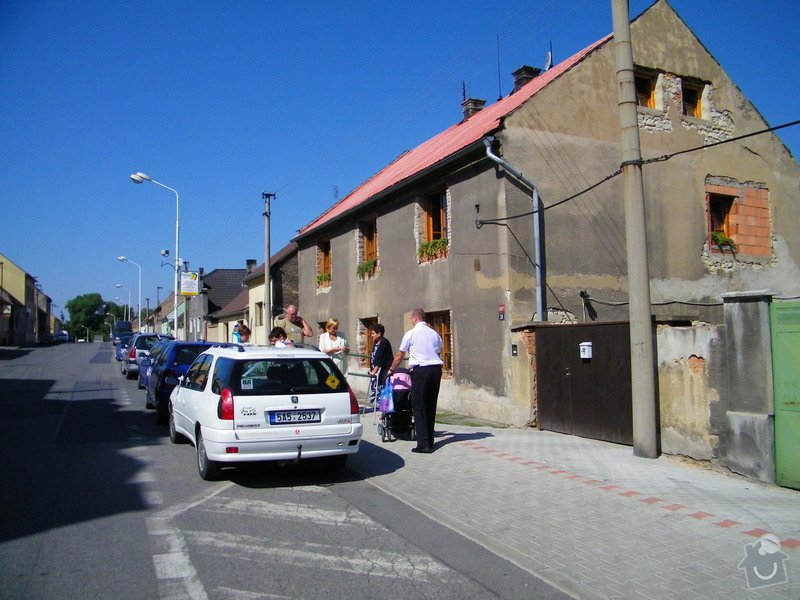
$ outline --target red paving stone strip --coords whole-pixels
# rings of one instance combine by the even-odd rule
[[[714,516],[713,514],[702,511],[698,511],[690,514],[686,516],[688,516],[697,519],[702,519]]]
[[[525,466],[537,465],[535,469],[541,471],[548,471],[554,475],[566,474],[569,472],[531,460],[525,460],[521,457],[502,452],[470,441],[459,442],[477,451],[489,454]],[[792,537],[781,541],[781,547],[787,549],[795,549],[800,547],[800,541]],[[728,529],[743,524],[731,519],[725,519],[712,524],[719,527]],[[770,532],[760,528],[755,528],[748,531],[740,532],[746,535],[759,538]],[[715,516],[705,511],[697,511],[686,515],[687,516],[699,520]],[[665,510],[674,511],[689,509],[685,506],[676,503],[661,507]],[[639,498],[640,502],[647,504],[657,504],[665,500],[655,497]],[[637,491],[629,490],[618,494],[624,497],[631,497],[644,495]],[[612,491],[622,488],[614,484],[608,484],[597,488],[606,491]],[[587,479],[581,482],[588,485],[595,485],[603,482],[602,480],[592,479]],[[585,479],[583,475],[572,474],[565,478],[571,480],[578,480]]]
[[[733,520],[727,519],[724,520],[719,522],[712,523],[714,525],[725,528],[729,528],[737,525],[741,525],[741,523]]]
[[[648,504],[653,504],[661,502],[663,502],[663,499],[655,497],[649,497],[647,498],[641,499],[638,501]]]
[[[760,528],[756,528],[751,530],[742,532],[743,534],[759,538],[766,534],[770,533],[772,533],[768,531]]]

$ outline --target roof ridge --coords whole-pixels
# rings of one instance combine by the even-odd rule
[[[427,139],[410,151],[405,151],[358,186],[351,192],[298,231],[296,239],[354,209],[378,195],[463,150],[493,131],[501,128],[503,119],[560,76],[573,68],[614,36],[608,34],[554,66],[503,98]]]

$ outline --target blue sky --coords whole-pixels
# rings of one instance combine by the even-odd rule
[[[461,84],[465,80],[468,95],[494,101],[511,90],[511,72],[523,64],[542,66],[551,40],[557,62],[612,31],[611,0],[462,0],[458,2],[311,2],[141,2],[5,0],[0,6],[0,203],[3,227],[0,250],[37,279],[59,307],[78,294],[97,292],[107,299],[128,296],[114,285],[124,284],[136,304],[138,270],[115,259],[122,254],[142,265],[142,305],[172,290],[172,271],[161,265],[160,249],[174,249],[175,195],[152,184],[134,185],[128,175],[140,170],[180,192],[181,252],[191,269],[242,268],[249,257],[264,262],[263,191],[273,192],[271,247],[275,253],[306,224],[401,153],[461,120]],[[800,119],[800,3],[795,0],[670,0],[675,9],[772,126]],[[800,157],[800,126],[777,133],[796,157]],[[632,17],[651,5],[647,0],[630,0]]]

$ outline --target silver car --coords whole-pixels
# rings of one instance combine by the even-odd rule
[[[171,335],[148,333],[135,333],[128,343],[127,353],[121,363],[121,373],[129,379],[137,378],[142,358],[149,355],[149,351],[155,343],[161,340],[171,340],[175,338]]]

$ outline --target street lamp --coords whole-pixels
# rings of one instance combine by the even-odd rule
[[[141,266],[137,263],[131,260],[124,256],[118,256],[117,259],[122,262],[128,262],[138,267],[138,292],[137,315],[137,322],[139,326],[140,331],[142,331],[141,322]]]
[[[123,285],[118,283],[114,287],[118,288],[129,291],[128,292],[128,300],[127,309],[126,320],[130,321],[130,310],[131,298],[131,294],[129,289],[124,287]]]
[[[174,267],[174,298],[173,302],[174,306],[174,334],[176,339],[178,339],[178,274],[180,269],[179,256],[179,195],[176,190],[153,179],[147,174],[141,172],[137,172],[129,176],[134,183],[139,184],[148,181],[174,193],[176,198],[175,244]]]

